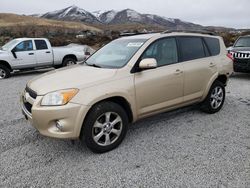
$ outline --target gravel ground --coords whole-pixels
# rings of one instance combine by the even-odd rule
[[[119,148],[104,154],[93,154],[86,147],[77,140],[74,144],[70,141],[51,139],[40,135],[23,117],[20,111],[19,100],[19,94],[24,89],[26,82],[42,72],[34,72],[36,73],[20,74],[9,79],[0,81],[0,187],[120,187],[221,187],[250,187],[250,74],[237,74],[232,77],[227,88],[227,96],[224,107],[219,113],[212,115],[205,114],[198,110],[196,106],[188,107],[175,111],[158,115],[141,121],[131,126],[125,139]]]

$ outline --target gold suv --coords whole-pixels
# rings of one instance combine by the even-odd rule
[[[24,115],[41,134],[50,137],[66,139],[81,139],[94,152],[102,153],[113,149],[121,143],[125,136],[129,124],[146,117],[192,104],[199,103],[204,111],[211,114],[217,112],[222,108],[225,97],[225,87],[233,69],[232,61],[227,55],[226,49],[222,38],[208,34],[180,32],[167,32],[163,33],[139,35],[123,37],[113,41],[99,50],[84,63],[72,67],[51,71],[29,81],[22,96],[22,110]]]

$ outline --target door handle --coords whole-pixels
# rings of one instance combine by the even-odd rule
[[[34,53],[30,53],[27,55],[34,55]]]
[[[211,67],[215,67],[216,65],[215,64],[211,62],[209,65]]]
[[[52,52],[48,51],[45,53],[49,53],[48,54]]]
[[[184,72],[182,71],[179,69],[178,68],[175,72],[176,75],[182,74]]]

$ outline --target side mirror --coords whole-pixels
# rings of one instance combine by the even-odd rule
[[[144,69],[152,69],[157,68],[157,63],[156,59],[152,58],[145,58],[147,59],[143,59],[139,64],[139,68],[143,70]]]
[[[16,52],[15,48],[11,50],[12,53],[15,59],[17,59]]]

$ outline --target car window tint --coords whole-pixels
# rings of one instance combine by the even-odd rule
[[[206,57],[207,57],[211,56],[207,46],[204,42],[203,45],[205,52]]]
[[[152,44],[144,53],[142,56],[142,59],[148,58],[152,58],[156,59],[158,67],[159,66],[167,65],[171,64],[176,63],[178,62],[178,58],[177,47],[175,38],[164,38],[166,39],[161,39]]]
[[[202,58],[206,57],[203,45],[202,39],[199,37],[179,37],[179,43],[182,56],[182,61],[187,61]]]
[[[15,47],[15,51],[17,52],[26,51],[32,51],[33,49],[33,44],[31,40],[27,40],[29,41],[24,41],[20,43]]]
[[[48,49],[46,42],[43,40],[35,40],[36,49],[39,50],[43,50]]]
[[[212,56],[218,55],[220,52],[220,44],[218,39],[214,38],[205,37],[204,39],[210,51]]]

